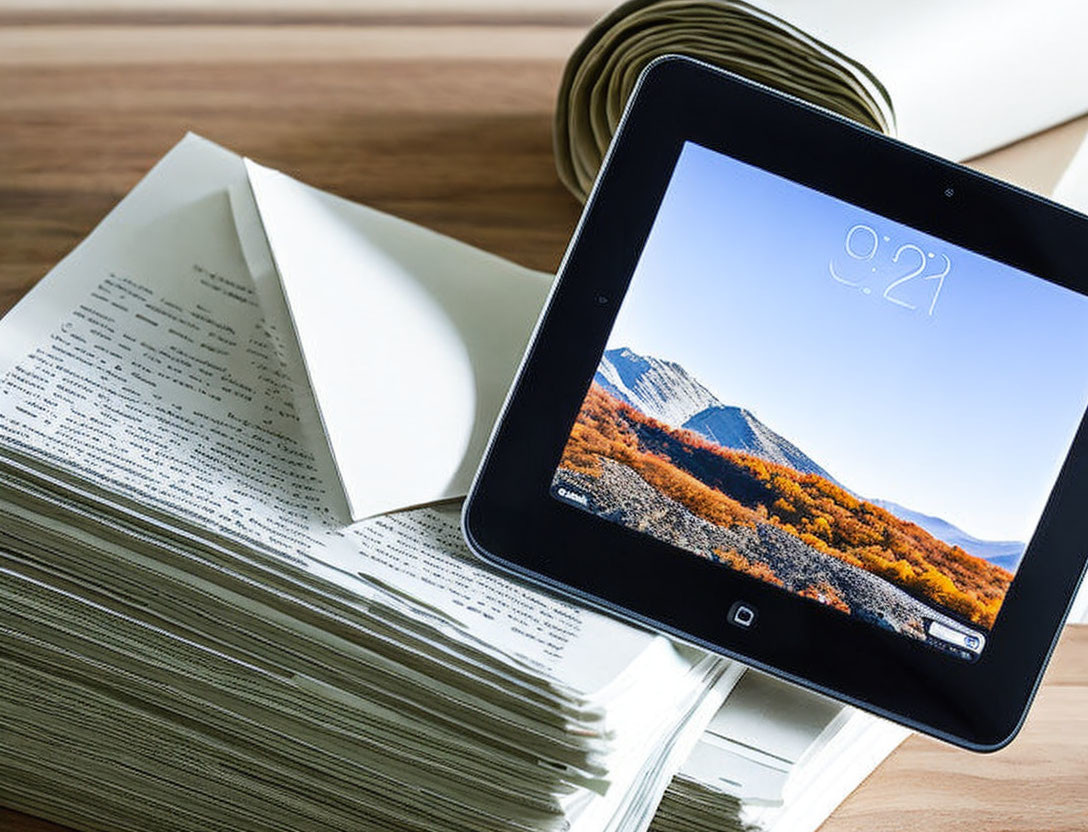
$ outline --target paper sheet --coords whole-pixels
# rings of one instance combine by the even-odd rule
[[[775,805],[782,802],[783,789],[794,768],[825,732],[847,708],[826,698],[760,673],[749,671],[711,721],[701,741],[683,768],[684,775],[711,788],[731,794],[749,804]]]
[[[1056,201],[1082,213],[1088,214],[1088,137],[1087,135],[1055,187],[1051,198]]]
[[[638,832],[648,827],[667,786],[697,742],[705,725],[730,694],[745,671],[737,662],[725,665],[708,656],[693,668],[698,672],[705,672],[717,676],[717,682],[695,695],[678,690],[669,701],[655,704],[645,699],[634,717],[642,724],[653,724],[655,719],[673,725],[672,730],[661,735],[659,742],[617,751],[618,768],[626,774],[627,788],[611,792],[600,802],[576,818],[570,832]],[[683,719],[675,718],[678,713],[683,713]]]
[[[263,307],[285,302],[352,517],[357,519],[432,501],[465,495],[552,281],[551,276],[534,272],[438,234],[318,190],[247,160],[249,180],[280,281],[281,296],[272,285],[260,293]],[[260,247],[244,243],[247,253]]]
[[[757,0],[756,5],[781,17],[860,62],[884,84],[892,100],[899,138],[942,156],[958,160],[977,155],[1088,111],[1088,49],[1084,49],[1084,35],[1088,30],[1088,5],[1080,0],[1040,0],[1031,4],[1015,0],[872,0],[862,6],[852,0]]]
[[[769,832],[814,832],[830,815],[911,733],[907,728],[849,708],[849,719],[817,754],[800,766],[794,777],[787,782],[784,805],[780,807],[747,807],[741,818],[748,822],[756,824]]]

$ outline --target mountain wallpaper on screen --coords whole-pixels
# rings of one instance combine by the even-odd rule
[[[820,465],[745,409],[724,404],[677,363],[641,355],[625,348],[607,351],[574,426],[554,482],[584,495],[594,513],[846,612],[903,633],[925,639],[924,619],[966,622],[989,629],[1007,590],[1023,544],[978,541],[947,522],[890,504],[862,499],[834,480]],[[966,543],[994,555],[994,563],[968,551]]]

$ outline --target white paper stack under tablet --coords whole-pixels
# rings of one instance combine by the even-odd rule
[[[814,832],[849,793],[909,734],[908,730],[750,670],[735,688],[666,792],[652,827],[657,832],[700,832],[704,830],[765,830],[776,832]]]

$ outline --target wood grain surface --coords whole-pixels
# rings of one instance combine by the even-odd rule
[[[188,0],[160,4],[131,0],[97,3],[0,0],[0,314],[6,310],[89,231],[168,148],[189,129],[319,187],[437,229],[535,268],[555,269],[580,209],[557,182],[552,163],[550,123],[562,63],[596,13],[607,6],[599,0],[565,0],[559,4],[442,0],[328,0],[318,3]],[[1088,830],[1088,627],[1070,627],[1062,640],[1026,727],[1012,747],[992,755],[974,755],[922,738],[911,738],[841,806],[823,828],[828,832],[887,830]],[[1083,118],[973,162],[979,168],[1044,193],[1049,191],[1088,128]],[[0,832],[59,832],[60,827],[0,808]]]

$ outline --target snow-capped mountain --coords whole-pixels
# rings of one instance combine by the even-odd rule
[[[594,380],[603,388],[617,398],[635,407],[647,416],[678,428],[695,414],[721,403],[710,391],[689,375],[685,369],[677,363],[640,355],[626,348],[605,351]]]
[[[783,464],[803,473],[815,473],[830,480],[835,481],[831,475],[793,444],[758,420],[750,411],[737,407],[718,404],[699,412],[683,423],[682,427],[692,431],[721,446],[748,452],[774,463]]]
[[[646,415],[675,427],[690,430],[721,446],[751,453],[772,462],[786,465],[805,473],[815,473],[833,480],[825,470],[794,445],[761,422],[749,411],[743,408],[725,405],[678,363],[638,354],[626,347],[605,351],[594,380],[612,395],[636,408]]]

